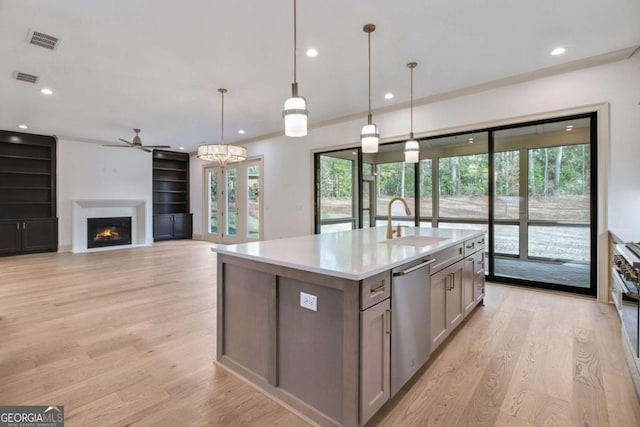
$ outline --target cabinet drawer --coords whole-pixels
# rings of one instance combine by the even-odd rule
[[[431,272],[432,274],[462,259],[463,257],[463,251],[464,245],[460,244],[455,246],[454,246],[436,253],[432,256],[437,260],[431,265]]]
[[[391,277],[391,271],[386,271],[362,280],[360,291],[360,309],[363,310],[381,301],[390,297]]]
[[[480,250],[484,250],[485,244],[485,240],[484,236],[480,236],[473,239],[470,239],[464,242],[464,255],[465,257],[471,254]]]

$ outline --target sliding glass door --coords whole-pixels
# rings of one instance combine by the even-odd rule
[[[595,246],[593,228],[595,224],[592,208],[592,135],[594,131],[591,116],[497,130],[494,134],[494,183],[493,236],[493,275],[496,280],[512,281],[516,283],[535,282],[546,287],[583,293],[592,293],[594,284],[592,277],[592,250]]]

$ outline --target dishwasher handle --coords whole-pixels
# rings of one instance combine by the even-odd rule
[[[436,259],[429,259],[415,266],[414,266],[402,271],[394,272],[393,275],[394,277],[407,275],[417,270],[425,267],[430,265],[436,261]]]

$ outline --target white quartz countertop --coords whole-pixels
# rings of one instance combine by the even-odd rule
[[[360,280],[434,253],[469,239],[484,235],[484,230],[473,230],[413,227],[403,228],[403,236],[415,236],[434,237],[444,239],[423,246],[425,239],[407,237],[402,245],[386,239],[386,226],[362,229],[257,242],[228,245],[215,244],[212,251],[241,258],[353,280]]]

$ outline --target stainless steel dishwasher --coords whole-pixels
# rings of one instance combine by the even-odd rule
[[[430,265],[436,260],[423,258],[422,259],[403,265],[392,270],[391,305],[392,309],[391,360],[391,396],[395,395],[400,388],[404,385],[427,360],[430,354],[430,341],[429,337],[430,327]]]

